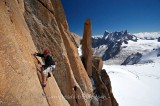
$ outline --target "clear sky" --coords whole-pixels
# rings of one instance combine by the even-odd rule
[[[95,35],[99,35],[103,34],[105,30],[111,31],[119,31],[127,29],[128,31],[132,33],[145,32],[153,32],[160,31],[160,0],[61,0],[64,8],[68,23],[71,31],[76,33],[80,35],[83,35],[83,31],[84,23],[87,18],[90,18],[92,23],[92,34]]]

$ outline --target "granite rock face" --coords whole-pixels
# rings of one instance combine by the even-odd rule
[[[89,79],[80,59],[76,48],[73,43],[71,39],[71,33],[69,30],[68,23],[67,23],[61,3],[59,0],[50,0],[46,1],[40,0],[32,0],[30,1],[26,1],[25,4],[25,8],[27,8],[32,12],[25,11],[25,18],[28,25],[30,29],[33,40],[36,46],[39,51],[43,51],[44,48],[48,48],[51,52],[57,63],[57,69],[54,73],[55,78],[62,93],[67,100],[70,104],[71,105],[80,105],[84,106],[90,104],[90,98],[83,98],[87,95],[92,95],[92,87]],[[50,8],[44,4],[47,2],[53,7],[53,12],[49,11],[51,9]],[[77,99],[79,97],[82,99]]]
[[[110,78],[105,69],[102,69],[100,75],[103,82],[106,86],[108,90],[111,100],[112,104],[112,106],[118,106],[118,104],[113,94],[112,89]]]
[[[92,77],[94,82],[94,95],[98,98],[99,104],[99,106],[118,106],[118,104],[112,92],[112,88],[110,79],[107,73],[106,74],[106,70],[102,69],[103,65],[102,63],[102,59],[98,57],[93,57],[92,62],[93,62],[92,75],[93,73]]]
[[[71,32],[71,34],[72,40],[76,47],[79,47],[81,43],[81,37],[80,36],[76,34]]]
[[[60,0],[1,0],[0,3],[0,45],[0,53],[4,57],[0,57],[1,61],[0,66],[0,99],[4,105],[23,105],[38,106],[56,106],[60,105],[63,106],[67,105],[78,106],[89,106],[92,96],[92,88],[90,80],[84,67],[78,55],[77,49],[72,40],[71,33],[69,30],[68,24],[66,20],[63,8]],[[42,53],[47,47],[50,51],[57,63],[57,67],[52,76],[48,79],[46,88],[42,89],[36,70],[35,66],[36,62],[34,57],[30,54],[37,51]],[[43,61],[40,58],[39,61]]]
[[[92,52],[92,48],[91,29],[91,23],[89,19],[87,19],[84,26],[84,33],[82,41],[82,59],[84,67],[85,67],[88,74],[91,80],[94,91],[94,96],[92,98],[91,102],[91,106],[118,106],[118,104],[112,92],[111,82],[109,77],[107,73],[106,74],[106,70],[102,69],[103,67],[103,62],[101,57],[93,56]]]
[[[40,83],[39,79],[37,75],[34,59],[34,57],[30,54],[36,51],[36,48],[32,39],[29,28],[28,27],[24,18],[24,10],[25,10],[23,1],[15,0],[1,0],[0,3],[0,38],[1,36],[0,43],[0,55],[4,55],[0,57],[1,60],[0,65],[0,101],[2,105],[3,106],[24,106],[28,105],[33,106],[46,106],[51,105],[49,106],[64,105],[69,105],[69,104],[62,95],[60,90],[56,82],[53,77],[48,81],[48,86],[43,90]],[[53,96],[62,96],[62,99],[53,98]],[[48,89],[50,85],[51,88],[55,87],[53,88],[55,89]],[[50,96],[47,94],[51,94]]]
[[[82,42],[82,60],[85,68],[89,76],[92,76],[92,53],[93,55],[92,50],[92,46],[91,45],[92,41],[91,37],[92,35],[91,24],[90,19],[87,19],[84,25],[84,32]]]

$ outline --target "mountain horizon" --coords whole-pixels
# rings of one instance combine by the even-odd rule
[[[160,31],[152,32],[146,32],[148,31],[143,32],[131,33],[131,32],[127,30],[130,34],[137,35],[137,36],[140,35],[148,36],[153,35],[157,35],[155,36],[160,37]],[[126,31],[124,30],[116,31],[112,31],[106,30],[103,32],[107,32],[105,31],[110,32],[117,32]],[[93,35],[91,36],[103,36],[104,33],[103,34],[99,34]]]

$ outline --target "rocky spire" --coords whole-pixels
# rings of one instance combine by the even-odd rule
[[[87,19],[84,25],[84,30],[82,42],[82,60],[85,68],[89,76],[92,76],[92,49],[91,42],[92,44],[91,40],[92,34],[91,32],[92,32],[90,19]]]

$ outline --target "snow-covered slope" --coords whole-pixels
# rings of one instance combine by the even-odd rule
[[[93,48],[93,54],[97,56],[101,57],[106,53],[104,52],[108,49],[107,45],[102,45],[96,48]]]
[[[122,49],[120,54],[118,55],[116,59],[113,59],[106,62],[110,62],[110,65],[104,65],[103,68],[106,69],[111,79],[112,86],[113,90],[113,92],[120,106],[160,106],[160,99],[159,101],[160,95],[160,57],[156,57],[159,51],[160,43],[155,40],[138,40],[138,42],[134,42],[130,41],[128,45],[123,44],[124,48]],[[132,65],[125,65],[127,66],[118,65],[118,62],[119,64],[122,58],[123,61],[126,56],[124,56],[132,53],[136,53],[137,52],[141,52],[143,55],[140,62],[138,64]],[[117,65],[114,65],[115,62]]]
[[[160,32],[143,32],[139,33],[132,34],[135,35],[140,38],[156,38],[160,37]]]
[[[108,60],[103,63],[110,65],[113,64],[118,64],[116,65],[121,64],[122,64],[127,57],[133,53],[138,53],[136,52],[142,53],[142,55],[146,54],[147,53],[153,52],[155,50],[153,49],[160,48],[160,42],[157,42],[157,40],[143,40],[139,39],[137,42],[129,41],[128,40],[128,44],[123,43],[121,47],[122,47],[120,53],[115,56],[115,57]]]
[[[159,101],[160,95],[160,72],[159,65],[160,67],[160,62],[152,63],[141,65],[143,64],[125,66],[115,65],[109,65],[111,66],[104,65],[104,67],[107,71],[111,79],[112,86],[113,90],[113,94],[114,94],[120,106],[160,106],[160,99]]]

